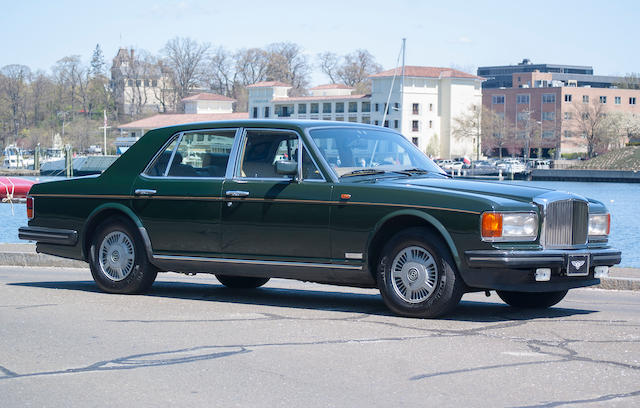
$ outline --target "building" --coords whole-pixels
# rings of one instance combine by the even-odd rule
[[[532,155],[540,148],[543,157],[560,158],[562,153],[585,153],[587,148],[580,125],[580,115],[588,114],[587,108],[602,115],[614,112],[625,112],[640,116],[640,90],[578,86],[574,83],[570,86],[553,80],[553,73],[536,72],[512,73],[512,83],[520,85],[506,88],[483,89],[483,106],[493,112],[502,122],[493,132],[491,138],[505,140],[503,153],[523,155],[528,143]],[[495,145],[495,141],[483,140],[483,146]],[[493,151],[491,155],[496,155],[498,151]]]
[[[342,85],[324,85],[310,89],[312,96],[288,97],[290,85],[278,82],[261,82],[249,86],[249,114],[251,118],[284,118],[344,121],[366,123],[392,128],[402,133],[422,150],[433,156],[448,158],[473,154],[476,143],[472,140],[458,140],[453,135],[453,122],[456,117],[481,104],[481,86],[482,78],[449,68],[406,66],[402,78],[402,69],[398,68],[371,75],[372,91],[371,95],[353,94],[353,89]]]
[[[566,86],[573,86],[584,87],[588,86],[596,88],[609,88],[613,87],[622,80],[622,77],[594,75],[593,67],[589,66],[558,65],[556,64],[533,64],[529,59],[523,59],[523,61],[515,65],[491,66],[479,67],[476,74],[487,79],[482,86],[485,89],[518,87],[521,83],[516,83],[512,81],[514,73],[530,73],[534,72],[547,73],[551,73],[551,81],[556,81],[561,82]]]
[[[201,93],[183,99],[185,110],[185,114],[159,114],[149,117],[124,124],[119,127],[121,134],[127,133],[131,138],[138,138],[151,129],[193,122],[204,122],[222,120],[247,119],[249,115],[245,112],[233,113],[233,104],[236,100],[221,95],[210,93]]]
[[[111,70],[111,79],[110,84],[115,96],[116,105],[119,114],[124,114],[133,116],[157,112],[171,112],[175,110],[175,106],[172,96],[171,84],[169,72],[162,70],[159,66],[150,64],[136,57],[133,49],[129,50],[121,48],[113,59]]]

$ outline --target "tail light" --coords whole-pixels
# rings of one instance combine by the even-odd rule
[[[26,201],[26,207],[28,221],[34,218],[34,198],[30,196],[27,196]]]

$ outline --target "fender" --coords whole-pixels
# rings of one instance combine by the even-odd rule
[[[425,212],[414,209],[405,209],[397,211],[388,214],[377,222],[367,240],[367,248],[369,248],[374,238],[385,223],[394,218],[401,216],[412,216],[417,217],[425,221],[437,230],[444,239],[446,244],[449,248],[459,271],[461,266],[461,260],[457,249],[451,236],[444,226],[433,216]]]
[[[105,203],[95,208],[89,215],[84,223],[81,235],[80,242],[85,243],[87,238],[85,235],[87,230],[87,226],[93,222],[95,218],[106,211],[113,210],[120,212],[127,216],[135,225],[137,227],[144,244],[148,259],[151,261],[153,256],[153,252],[150,239],[146,229],[136,214],[128,207],[120,203],[108,202],[110,203]],[[87,259],[87,254],[85,252],[85,246],[81,245],[83,256]]]

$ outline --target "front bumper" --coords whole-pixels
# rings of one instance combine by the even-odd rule
[[[613,248],[591,248],[576,250],[471,250],[465,252],[468,269],[463,272],[463,279],[470,288],[531,292],[544,292],[564,290],[579,287],[591,286],[600,283],[599,279],[594,278],[594,266],[612,266],[621,262],[621,252]],[[583,276],[567,276],[567,266],[571,258],[576,256],[586,257],[589,262],[588,272]],[[536,268],[551,268],[551,279],[547,281],[535,281],[535,272]]]
[[[36,241],[40,243],[75,246],[78,240],[78,233],[74,230],[53,228],[37,227],[20,227],[18,233],[19,239],[25,240]]]

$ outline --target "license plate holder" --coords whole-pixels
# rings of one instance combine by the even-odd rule
[[[586,255],[569,255],[567,259],[566,276],[587,276],[589,273],[589,264],[590,256],[585,254]]]

